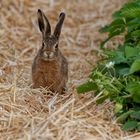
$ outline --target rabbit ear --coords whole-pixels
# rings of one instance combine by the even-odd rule
[[[55,28],[54,32],[54,36],[58,38],[58,40],[61,32],[61,30],[65,17],[65,13],[61,12],[63,13],[60,13],[59,20]]]
[[[43,35],[43,37],[46,37],[50,35],[51,33],[51,27],[49,22],[47,18],[43,12],[39,9],[38,10],[38,14],[37,12],[38,18],[38,22],[39,28]]]

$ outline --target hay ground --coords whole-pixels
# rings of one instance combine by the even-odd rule
[[[111,14],[123,4],[127,0],[85,0],[87,1],[79,0],[74,1],[62,0],[14,0],[1,0],[0,5],[0,140],[118,140],[139,139],[139,133],[126,133],[121,130],[119,125],[115,123],[113,111],[113,104],[108,102],[98,106],[95,104],[96,98],[92,98],[92,94],[77,95],[75,88],[79,84],[84,82],[89,74],[93,66],[88,63],[96,64],[97,58],[93,52],[93,50],[98,50],[100,41],[105,37],[98,33],[98,29],[111,21]],[[68,59],[69,63],[69,72],[68,93],[64,95],[53,94],[53,95],[48,94],[47,89],[31,89],[31,65],[34,57],[41,44],[41,34],[38,29],[36,12],[39,7],[45,12],[51,23],[53,28],[55,25],[60,11],[65,11],[67,15],[62,31],[61,40],[59,47]]]

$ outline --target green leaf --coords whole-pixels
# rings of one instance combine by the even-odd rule
[[[138,29],[140,26],[139,24],[132,24],[134,25],[129,25],[128,27],[128,31],[129,33],[133,32],[133,31]],[[134,37],[132,33],[131,38],[133,36]]]
[[[115,19],[110,25],[107,25],[105,26],[98,31],[103,32],[108,32],[111,34],[109,36],[111,37],[112,35],[112,37],[121,33],[122,32],[124,32],[125,28],[125,24],[123,19],[121,18],[117,18],[119,19]]]
[[[132,8],[122,11],[121,15],[126,17],[133,18],[139,17],[140,11],[140,7],[134,8],[130,7]]]
[[[139,131],[140,133],[140,123],[138,123],[137,126],[137,131]]]
[[[138,59],[134,61],[130,68],[130,72],[131,74],[136,72],[140,71],[140,59]]]
[[[138,55],[140,51],[138,48],[134,48],[129,46],[126,46],[125,49],[125,54],[126,58],[128,58],[133,57]]]
[[[138,17],[136,18],[135,18],[131,20],[128,22],[127,21],[127,26],[131,26],[140,24],[140,18]]]
[[[118,70],[119,76],[128,76],[129,74],[130,68],[126,67],[123,68],[123,67],[119,69]]]
[[[117,26],[118,29],[118,26],[122,26],[123,25],[124,27],[125,23],[123,18],[118,18],[114,20],[113,20],[111,24],[110,23],[110,27]]]
[[[83,93],[88,92],[93,90],[97,90],[97,88],[98,88],[96,83],[92,82],[88,82],[86,83],[85,83],[81,85],[78,87],[77,88],[77,92],[79,93]]]
[[[137,92],[135,94],[134,93],[132,97],[134,102],[136,103],[140,103],[140,92]],[[140,87],[139,90],[140,91]]]
[[[135,121],[131,121],[129,120],[126,122],[125,123],[122,127],[123,130],[125,131],[129,131],[133,130],[137,127],[137,123],[139,122]]]
[[[130,115],[130,114],[135,111],[132,110],[130,110],[126,112],[119,116],[116,120],[118,123],[122,123],[126,121],[126,120]]]
[[[127,63],[127,60],[124,55],[124,52],[118,51],[116,51],[114,57],[112,59],[113,62],[114,60],[115,64],[126,63]]]
[[[131,93],[133,100],[135,103],[140,103],[140,83],[138,82],[131,82],[133,83],[128,84],[126,88],[126,90],[130,93]]]
[[[132,113],[131,112],[130,117],[133,119],[140,120],[140,111],[136,111]]]
[[[128,31],[130,33],[134,31],[134,30],[138,30],[140,27],[140,18],[138,17],[136,18],[135,18],[131,20],[127,23]]]
[[[140,9],[140,2],[135,0],[132,0],[134,1],[125,4],[121,10],[121,15],[125,17],[126,18],[135,18],[139,17]]]
[[[109,37],[113,38],[115,36],[119,35],[125,31],[125,27],[123,26],[118,26],[120,25],[116,26],[117,27],[114,26],[110,28]]]
[[[122,18],[121,11],[117,11],[112,14],[113,18]]]
[[[140,30],[135,30],[137,31],[133,31],[131,34],[131,36],[136,37],[138,37],[139,39],[140,35]]]
[[[120,18],[118,18],[114,20],[111,24],[104,27],[99,30],[99,31],[103,33],[104,32],[109,32],[109,36],[101,43],[100,48],[103,48],[105,43],[112,38],[117,35],[119,35],[125,31],[125,24],[124,19]]]

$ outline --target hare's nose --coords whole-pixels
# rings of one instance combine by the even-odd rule
[[[54,57],[54,52],[46,52],[45,50],[44,55],[44,57],[49,58],[50,58],[50,59]]]
[[[53,58],[54,56],[54,52],[50,52],[49,54],[49,58]]]

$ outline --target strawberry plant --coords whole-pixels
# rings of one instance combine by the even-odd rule
[[[104,60],[95,66],[92,71],[87,82],[77,87],[77,93],[85,93],[90,91],[94,91],[95,96],[99,96],[96,103],[101,104],[107,99],[109,99],[115,103],[114,110],[116,117],[117,122],[122,123],[122,129],[126,131],[130,131],[135,130],[140,131],[140,0],[133,0],[123,5],[121,9],[113,14],[113,21],[108,25],[100,29],[100,32],[103,33],[108,32],[108,37],[102,42],[100,46],[104,53]],[[115,36],[119,36],[120,35],[124,36],[124,40],[123,44],[118,46],[115,50],[109,49],[105,49],[105,43]]]

